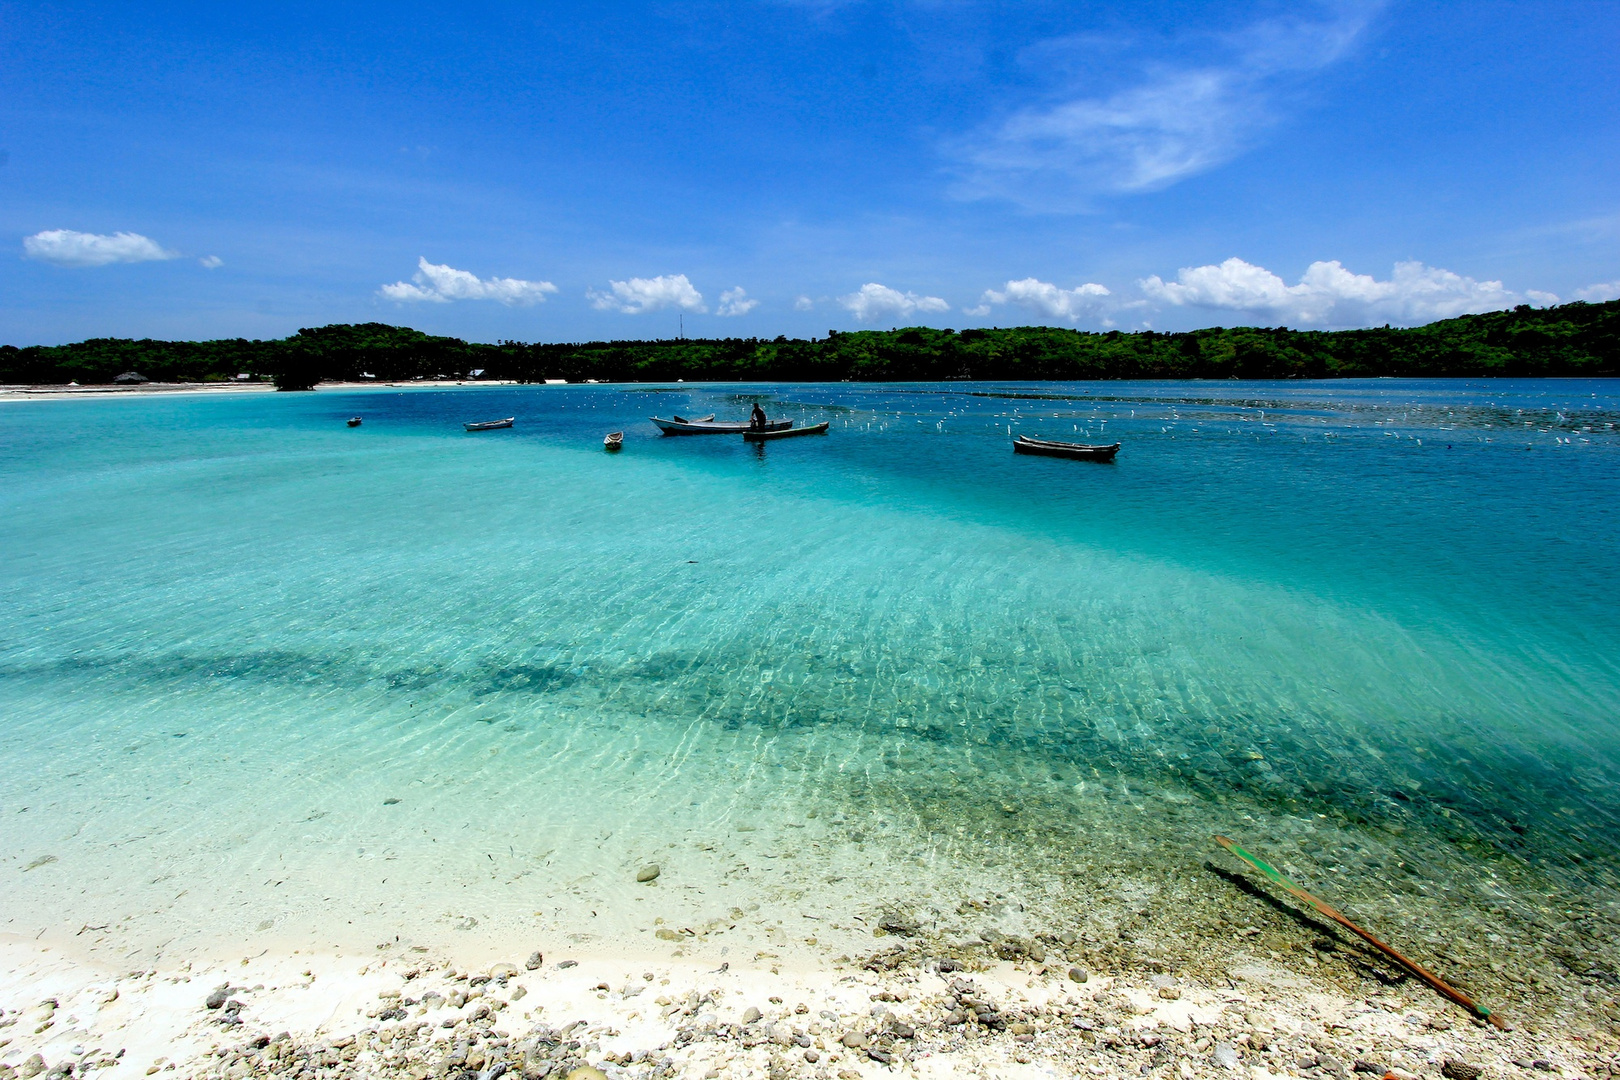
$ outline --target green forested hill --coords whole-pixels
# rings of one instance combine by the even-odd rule
[[[305,329],[286,339],[185,342],[99,338],[64,346],[0,347],[0,383],[104,383],[129,370],[156,381],[212,381],[248,372],[292,386],[323,379],[353,379],[366,371],[384,380],[457,375],[482,367],[486,378],[629,381],[670,380],[819,380],[1239,378],[1398,376],[1541,376],[1620,375],[1620,301],[1467,315],[1419,327],[1303,332],[1284,328],[1212,328],[1184,333],[1090,332],[1048,327],[942,330],[919,327],[886,331],[833,332],[819,339],[713,339],[534,344],[478,344],[377,323]]]

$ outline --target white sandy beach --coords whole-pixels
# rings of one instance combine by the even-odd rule
[[[524,942],[502,956],[382,943],[367,954],[267,950],[254,955],[203,954],[161,968],[125,971],[75,954],[70,938],[59,945],[10,939],[0,943],[0,1076],[91,1075],[111,1080],[157,1074],[238,1078],[249,1076],[563,1076],[585,1064],[614,1077],[1051,1077],[1057,1076],[1252,1077],[1439,1076],[1449,1061],[1481,1067],[1486,1077],[1606,1076],[1617,1046],[1605,1037],[1524,1029],[1498,1033],[1416,987],[1365,998],[1350,998],[1258,948],[1235,950],[1220,985],[1168,971],[1078,971],[1055,942],[1043,959],[963,964],[964,971],[944,971],[927,944],[874,942],[875,960],[801,969],[756,963],[713,965],[688,960],[579,951],[557,942]]]

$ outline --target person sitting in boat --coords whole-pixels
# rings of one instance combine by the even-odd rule
[[[753,430],[763,430],[768,422],[766,414],[759,403],[757,401],[753,406],[750,418],[750,428]]]

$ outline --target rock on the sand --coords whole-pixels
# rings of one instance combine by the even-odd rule
[[[608,1080],[607,1075],[601,1070],[591,1066],[582,1066],[568,1073],[567,1080]]]
[[[762,1015],[761,1010],[752,1006],[744,1011],[742,1018],[743,1024],[751,1024],[761,1019]]]
[[[640,883],[651,882],[660,876],[661,872],[661,868],[656,864],[648,864],[640,869],[637,873],[636,877],[636,881]]]
[[[1068,978],[1077,983],[1083,983],[1087,982],[1089,978],[1089,974],[1086,969],[1079,967],[1070,967],[1068,974]]]
[[[1229,1069],[1238,1069],[1241,1063],[1237,1051],[1231,1044],[1223,1042],[1216,1045],[1213,1052],[1213,1059],[1216,1065]]]
[[[528,970],[537,970],[543,965],[543,956],[541,952],[536,949],[528,958],[525,965]]]
[[[216,988],[210,992],[205,1001],[205,1006],[209,1009],[220,1009],[226,1002],[229,995],[229,988],[227,984]]]

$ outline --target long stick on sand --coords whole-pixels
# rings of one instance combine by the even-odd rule
[[[1439,993],[1497,1027],[1506,1030],[1506,1024],[1498,1016],[1420,965],[1409,959],[1384,942],[1351,921],[1338,911],[1296,885],[1272,866],[1247,851],[1225,836],[1218,835],[1213,838],[1219,845],[1257,869],[1267,878],[1321,913],[1362,938],[1425,982]]]

